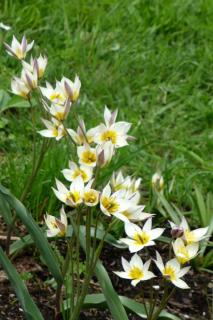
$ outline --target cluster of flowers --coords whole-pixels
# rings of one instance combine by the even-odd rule
[[[160,272],[165,279],[171,281],[176,286],[183,289],[189,288],[185,281],[181,279],[189,270],[190,266],[181,268],[198,254],[199,247],[199,243],[206,235],[208,228],[201,228],[191,231],[185,217],[183,217],[179,227],[172,222],[170,222],[171,228],[171,236],[175,239],[172,243],[172,245],[175,257],[164,264],[160,254],[156,251],[156,259],[153,259]],[[149,218],[145,223],[142,229],[137,225],[132,223],[125,223],[125,231],[128,237],[120,240],[128,245],[130,252],[137,252],[141,250],[145,247],[155,245],[154,239],[158,238],[163,233],[164,229],[160,228],[152,229],[152,218]],[[135,254],[129,262],[122,258],[122,265],[125,271],[121,272],[114,272],[120,277],[133,280],[130,282],[134,286],[141,281],[144,281],[155,277],[154,273],[149,270],[151,259],[144,264],[138,254]]]

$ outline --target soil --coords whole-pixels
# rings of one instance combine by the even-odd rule
[[[194,320],[211,320],[208,306],[211,306],[213,287],[213,281],[212,276],[208,273],[197,273],[192,269],[185,278],[186,282],[190,285],[191,289],[187,290],[177,289],[170,301],[167,307],[168,311],[179,316],[183,320],[187,319]],[[41,311],[45,320],[54,320],[54,307],[55,291],[45,281],[50,279],[50,275],[44,266],[41,267],[41,263],[37,261],[37,257],[32,247],[18,257],[13,262],[17,269],[24,279],[29,291],[37,305]],[[129,281],[117,277],[112,271],[122,270],[121,263],[121,255],[129,260],[131,256],[127,250],[120,250],[110,246],[106,245],[101,255],[101,259],[108,272],[114,287],[119,294],[136,300],[142,303],[141,296],[141,290],[144,289],[146,299],[150,292],[150,282],[139,285],[135,288],[131,286]],[[25,319],[22,310],[11,286],[5,275],[3,270],[0,269],[0,320],[20,320]],[[91,309],[81,313],[81,320],[112,320],[109,310],[100,310]],[[95,277],[91,281],[91,292],[101,292]],[[141,317],[131,314],[128,315],[130,320],[141,320]],[[160,301],[162,294],[160,291],[158,301]],[[156,279],[154,285],[158,284]],[[162,246],[162,253],[164,251]],[[4,246],[4,242],[1,244]]]

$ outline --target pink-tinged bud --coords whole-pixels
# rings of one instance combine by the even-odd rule
[[[179,226],[174,226],[176,227],[173,227],[171,231],[171,235],[173,239],[179,238],[183,236],[184,232],[183,228]]]
[[[98,154],[97,165],[97,166],[102,167],[104,166],[105,162],[104,150],[103,150]]]
[[[71,101],[73,101],[73,93],[72,89],[69,84],[65,81],[64,84],[64,88],[65,86],[66,93]]]

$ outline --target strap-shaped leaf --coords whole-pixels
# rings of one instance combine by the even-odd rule
[[[98,260],[95,269],[95,273],[101,287],[106,300],[108,306],[113,317],[113,319],[118,320],[128,320],[128,317],[124,308],[120,300],[118,295],[114,289],[111,281],[106,270],[105,269],[100,260]],[[80,231],[80,243],[84,251],[86,250],[85,238],[81,230]]]
[[[9,279],[18,299],[23,309],[25,316],[27,320],[44,320],[43,316],[42,315],[31,297],[26,287],[15,268],[10,261],[3,251],[1,247],[0,250],[0,263],[5,271]]]
[[[6,200],[5,200],[3,195],[1,193],[0,196],[0,214],[3,218],[6,224],[10,226],[12,224],[13,218],[11,212],[10,207]]]
[[[132,299],[128,298],[124,296],[119,296],[119,298],[123,305],[129,312],[137,314],[137,315],[143,319],[147,319],[147,317],[145,311],[144,305]],[[85,297],[85,299],[83,307],[85,309],[95,308],[100,309],[105,309],[107,306],[106,298],[105,298],[104,294],[90,294]],[[160,314],[158,318],[160,320],[180,320],[180,318],[164,310],[160,313]],[[65,311],[69,306],[69,302],[65,301],[64,302],[64,307]]]
[[[60,283],[62,282],[62,277],[61,272],[58,265],[53,252],[46,238],[36,223],[21,202],[16,198],[5,188],[1,185],[0,186],[0,192],[4,197],[5,200],[9,203],[10,207],[14,208],[18,217],[19,217],[22,222],[26,227],[32,238],[36,246],[40,252],[44,260],[48,267],[49,271],[50,271],[57,282]]]

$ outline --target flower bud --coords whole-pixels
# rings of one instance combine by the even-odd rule
[[[183,236],[184,232],[183,228],[179,226],[176,226],[172,228],[171,231],[171,235],[173,239],[179,238]]]
[[[159,192],[163,190],[164,186],[164,181],[163,176],[162,176],[158,173],[156,172],[152,177],[152,185],[153,189],[154,189]]]

